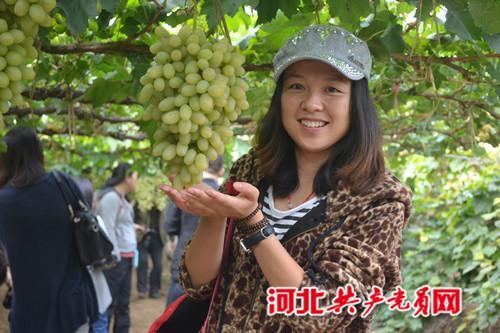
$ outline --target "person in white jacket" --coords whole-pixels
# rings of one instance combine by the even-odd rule
[[[114,170],[103,189],[97,194],[96,213],[102,217],[110,238],[114,246],[113,252],[119,262],[116,266],[104,272],[108,284],[111,292],[112,302],[104,316],[100,316],[100,320],[93,325],[94,332],[100,332],[101,327],[107,329],[110,319],[114,315],[114,324],[112,332],[117,333],[128,333],[131,326],[129,306],[130,301],[133,260],[137,245],[135,229],[141,229],[141,226],[134,223],[134,212],[133,207],[126,198],[127,193],[135,192],[138,174],[129,163],[121,163]]]

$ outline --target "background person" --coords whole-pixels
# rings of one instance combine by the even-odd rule
[[[4,138],[8,151],[0,153],[0,240],[6,248],[14,289],[10,320],[11,332],[64,333],[72,332],[87,333],[89,329],[88,322],[97,316],[97,302],[91,279],[85,266],[81,265],[73,234],[72,224],[64,198],[53,175],[45,171],[42,145],[34,132],[26,128],[13,128]],[[77,186],[70,179],[69,183],[73,191],[83,197]]]
[[[135,228],[142,228],[134,223],[134,209],[126,197],[127,193],[135,192],[138,174],[129,163],[120,163],[113,171],[111,176],[102,190],[96,194],[96,211],[102,218],[114,247],[113,252],[119,261],[116,266],[104,272],[112,297],[112,302],[105,316],[101,315],[99,321],[94,324],[94,330],[99,330],[104,326],[108,326],[110,319],[114,317],[113,333],[125,333],[130,331],[131,323],[129,306],[130,301],[133,260],[137,245]]]
[[[137,287],[139,299],[148,296],[148,283],[149,285],[149,297],[154,298],[160,298],[161,282],[163,268],[163,264],[162,260],[163,256],[164,241],[161,234],[160,225],[161,211],[155,207],[152,207],[148,212],[140,214],[143,218],[143,224],[145,228],[144,234],[138,244],[139,260],[137,270]],[[152,263],[152,268],[148,278],[149,257],[151,257]]]

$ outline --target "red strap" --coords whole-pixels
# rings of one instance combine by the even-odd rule
[[[228,229],[226,233],[223,250],[223,256],[221,265],[216,281],[213,293],[211,299],[206,319],[202,328],[201,332],[205,333],[208,325],[208,321],[213,305],[216,296],[221,283],[224,267],[226,263],[229,256],[229,250],[231,239],[233,233],[234,227],[234,221],[228,218],[227,221],[229,224]],[[227,181],[226,185],[227,193],[231,195],[235,196],[240,193],[234,189],[232,181]]]

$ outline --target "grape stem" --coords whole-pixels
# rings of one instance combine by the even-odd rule
[[[196,0],[192,0],[193,6],[193,30],[196,30],[197,26],[198,13],[197,2]]]
[[[128,37],[125,41],[131,41],[136,39],[140,36],[150,31],[155,23],[156,23],[161,13],[165,8],[167,3],[167,0],[163,0],[163,4],[160,5],[157,1],[153,1],[157,7],[157,9],[155,13],[148,24],[140,31]]]
[[[229,30],[226,23],[223,10],[221,4],[219,0],[215,0],[215,6],[217,14],[219,17],[219,21],[222,22],[222,23],[224,34],[230,43],[232,44],[231,41]]]

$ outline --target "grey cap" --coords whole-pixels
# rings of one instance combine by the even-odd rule
[[[274,77],[276,82],[286,68],[298,61],[310,59],[322,61],[330,65],[347,77],[352,80],[359,80],[364,77],[369,80],[372,62],[370,52],[365,42],[346,30],[336,26],[330,25],[315,25],[304,29],[295,36],[289,39],[274,57],[273,62],[275,72]]]

